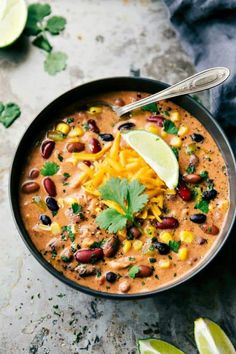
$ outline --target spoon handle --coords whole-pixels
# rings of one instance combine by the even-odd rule
[[[175,97],[182,95],[195,93],[203,90],[212,88],[222,83],[229,77],[230,73],[229,69],[224,67],[215,67],[200,72],[196,74],[157,93],[135,102],[122,107],[116,108],[116,113],[120,116],[130,111],[151,103],[170,98]]]

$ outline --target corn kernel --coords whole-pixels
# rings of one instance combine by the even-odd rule
[[[129,251],[132,245],[131,241],[129,240],[124,240],[123,245],[123,252],[126,253]]]
[[[68,136],[72,138],[80,136],[82,136],[84,133],[83,129],[80,127],[76,127],[72,130],[71,130]]]
[[[179,130],[178,131],[178,136],[183,136],[187,134],[189,130],[190,129],[186,126],[180,126]]]
[[[58,202],[59,207],[62,208],[64,207],[64,199],[62,198],[58,198],[57,202]]]
[[[143,246],[143,242],[140,240],[135,240],[133,243],[133,247],[135,251],[137,251],[141,250],[142,246]]]
[[[173,137],[170,141],[170,145],[177,148],[180,147],[181,147],[182,143],[182,140],[178,137]]]
[[[102,112],[102,108],[100,107],[90,107],[88,111],[89,111],[89,113],[93,114],[97,114]]]
[[[51,226],[42,224],[38,224],[37,227],[37,229],[39,229],[43,231],[51,231]]]
[[[185,247],[183,247],[179,249],[178,254],[178,259],[182,261],[185,261],[188,257],[188,249]]]
[[[68,134],[70,130],[70,126],[67,124],[63,122],[62,122],[58,124],[57,123],[56,130],[66,135]]]
[[[160,268],[165,269],[169,268],[170,266],[170,260],[168,259],[161,259],[158,263]]]
[[[99,213],[103,210],[99,207],[96,207],[95,209],[96,213]]]
[[[166,231],[163,232],[159,235],[159,239],[163,242],[167,244],[169,244],[169,241],[173,240],[172,235],[170,232],[164,232]]]
[[[82,242],[82,248],[88,248],[95,242],[93,240],[89,238],[85,238]]]
[[[180,234],[180,240],[187,243],[191,243],[192,242],[194,238],[194,234],[190,231],[181,231]]]
[[[152,125],[148,126],[147,130],[152,133],[155,134],[159,134],[159,130],[158,127],[154,126],[155,125]]]
[[[180,120],[180,115],[178,111],[172,111],[170,114],[170,120],[173,122],[179,122]]]
[[[70,138],[69,137],[68,142],[80,142],[80,141],[79,137],[75,137],[74,138]]]
[[[164,138],[168,136],[166,135],[168,135],[166,131],[163,130],[165,129],[161,129],[161,136]]]
[[[55,235],[60,234],[62,230],[60,225],[56,222],[53,222],[51,225],[51,231],[53,235]]]
[[[144,230],[146,235],[152,238],[153,237],[155,237],[157,233],[156,228],[152,226],[146,226]]]
[[[228,210],[229,206],[229,201],[227,200],[223,200],[219,202],[219,206],[218,206],[221,210],[226,212]]]
[[[127,237],[127,233],[126,229],[122,229],[124,230],[119,230],[117,234],[119,234],[117,235],[124,239]]]

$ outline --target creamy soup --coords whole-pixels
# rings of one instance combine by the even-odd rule
[[[40,143],[33,147],[22,174],[20,189],[20,209],[25,226],[35,246],[50,264],[70,279],[86,287],[109,293],[137,293],[155,290],[174,281],[188,272],[198,265],[212,247],[221,233],[229,204],[227,170],[222,156],[214,140],[200,122],[183,109],[169,101],[162,101],[132,112],[121,121],[108,106],[88,106],[56,121],[54,127],[45,132],[45,136]],[[179,163],[180,175],[177,188],[170,190],[145,160],[124,141],[121,133],[132,129],[144,129],[160,137],[169,144]],[[121,106],[147,96],[148,94],[124,91],[103,95],[101,99]],[[129,217],[123,210],[129,209]]]

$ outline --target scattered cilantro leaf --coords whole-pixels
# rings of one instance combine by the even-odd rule
[[[205,200],[200,200],[199,202],[195,204],[194,208],[197,209],[201,210],[204,213],[208,213],[209,209],[209,202]]]
[[[13,103],[8,103],[5,105],[2,103],[0,103],[0,122],[7,128],[11,126],[11,125],[21,114],[20,108],[17,104]]]
[[[69,257],[62,255],[61,258],[61,260],[67,263],[70,261],[70,257]]]
[[[171,120],[166,119],[163,124],[164,126],[164,131],[170,134],[176,135],[178,133],[178,129],[175,125]]]
[[[87,122],[86,122],[82,124],[83,129],[86,131],[90,130],[89,129],[89,126]]]
[[[65,70],[67,64],[66,63],[68,57],[67,56],[65,53],[59,51],[57,52],[53,52],[48,54],[44,62],[44,68],[47,73],[53,76],[57,74],[59,72]]]
[[[32,43],[35,46],[45,51],[50,53],[53,47],[51,45],[46,37],[42,34],[41,34],[35,38]]]
[[[77,213],[81,212],[81,205],[78,204],[78,203],[73,203],[72,206],[71,204],[72,210],[74,214],[79,214]]]
[[[207,180],[208,178],[208,171],[204,171],[206,170],[202,171],[201,170],[200,175],[203,180]]]
[[[155,113],[159,112],[158,105],[154,102],[155,103],[151,103],[146,105],[141,108],[143,111],[148,111],[154,113]]]
[[[64,178],[67,179],[72,176],[68,173],[66,172],[64,173],[63,174]]]
[[[167,116],[170,116],[170,113],[167,111],[162,111],[161,113]]]
[[[46,30],[50,32],[53,35],[57,35],[62,31],[64,30],[66,23],[66,19],[64,17],[58,16],[54,16],[50,18],[49,18],[46,25]]]
[[[42,171],[40,171],[43,176],[51,176],[57,173],[60,167],[55,163],[53,162],[48,161],[46,162],[45,162],[41,170]]]
[[[186,170],[187,173],[190,174],[194,173],[195,171],[195,166],[189,165]]]
[[[60,153],[57,155],[59,161],[62,162],[64,158],[63,157]]]
[[[35,3],[28,6],[28,15],[24,33],[29,36],[39,34],[42,30],[42,26],[40,23],[46,16],[50,15],[51,11],[51,8],[49,4],[45,4]]]
[[[96,221],[100,228],[107,230],[108,230],[109,233],[115,233],[120,230],[121,230],[126,226],[127,220],[126,216],[121,214],[117,211],[115,209],[109,208],[100,213],[96,218]]]
[[[66,122],[69,124],[73,122],[74,122],[74,118],[67,118]]]
[[[171,148],[176,157],[177,161],[179,158],[179,152],[178,148],[174,147]]]
[[[53,217],[57,215],[58,214],[58,210],[56,210],[52,211],[52,213]]]
[[[134,279],[140,270],[138,266],[132,266],[128,271],[129,277],[133,279]]]
[[[101,241],[96,241],[92,243],[94,244],[91,244],[89,248],[93,249],[94,248],[102,248],[102,247],[105,243],[106,242],[103,238]]]
[[[169,246],[172,251],[176,253],[177,253],[180,247],[181,243],[181,241],[170,240],[169,242]]]
[[[63,226],[62,228],[62,232],[63,234],[67,233],[72,243],[73,242],[75,241],[75,235],[72,230],[72,226],[70,225],[66,225],[68,226]]]

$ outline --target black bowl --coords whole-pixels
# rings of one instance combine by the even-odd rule
[[[230,197],[231,203],[226,222],[222,232],[216,243],[200,264],[181,277],[170,283],[154,291],[134,294],[111,294],[94,290],[78,284],[67,278],[48,263],[34,245],[24,226],[21,216],[19,206],[19,186],[21,173],[29,153],[29,146],[34,144],[44,132],[46,128],[57,118],[61,116],[69,109],[76,109],[78,103],[89,97],[108,92],[117,91],[133,91],[155,93],[164,89],[169,85],[154,80],[143,78],[117,77],[93,81],[75,88],[67,92],[56,99],[51,103],[35,118],[26,131],[22,138],[16,151],[12,166],[10,178],[10,196],[12,209],[17,227],[23,240],[31,252],[44,268],[61,281],[75,289],[91,295],[117,299],[134,299],[148,297],[175,286],[187,280],[204,268],[214,257],[218,252],[224,243],[230,232],[235,217],[236,191],[234,187],[236,184],[236,167],[233,153],[225,135],[210,113],[204,107],[189,96],[183,96],[172,100],[177,104],[189,112],[199,120],[206,128],[214,138],[225,159],[229,178],[230,188]]]

